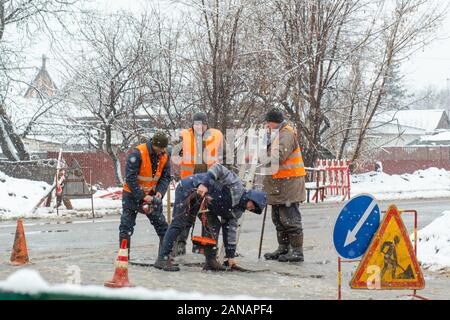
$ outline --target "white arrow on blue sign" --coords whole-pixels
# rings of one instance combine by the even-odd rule
[[[380,222],[380,209],[375,199],[370,195],[359,195],[349,200],[341,211],[335,223],[333,234],[333,240],[336,251],[342,258],[349,259],[356,259],[365,253],[376,231],[378,230]]]

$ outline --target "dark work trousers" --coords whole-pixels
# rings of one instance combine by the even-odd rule
[[[162,248],[160,252],[160,259],[167,259],[172,251],[174,243],[182,232],[187,228],[195,223],[196,216],[200,207],[201,199],[196,196],[191,197],[192,193],[192,189],[185,189],[180,183],[175,190],[175,201],[172,221],[167,231],[162,244]],[[219,218],[212,213],[208,213],[207,218],[207,228],[203,227],[202,230],[202,236],[212,237],[217,240],[221,225]],[[216,255],[216,251],[206,253],[207,258],[209,258]]]
[[[272,220],[276,228],[276,231],[282,234],[283,242],[288,245],[289,242],[289,234],[303,234],[302,220],[301,215],[299,208],[299,203],[293,203],[289,206],[284,205],[272,205]]]
[[[192,224],[183,229],[182,231],[177,238],[177,242],[186,244],[187,242],[188,236],[189,238],[190,231],[193,226],[193,224]]]
[[[195,224],[191,224],[182,230],[182,231],[177,238],[177,243],[182,243],[186,244],[190,233],[191,228],[193,228]],[[194,174],[201,173],[206,173],[208,169],[208,168],[207,164],[202,162],[201,164],[197,164],[195,165]],[[202,145],[198,145],[196,146],[197,150],[206,150],[206,144],[205,140],[200,137],[195,140],[196,141],[202,141]],[[203,154],[200,154],[196,156],[199,157],[200,160]]]
[[[123,194],[122,205],[123,211],[121,216],[121,220],[120,224],[119,229],[120,236],[127,236],[131,237],[134,231],[134,227],[136,223],[136,220],[138,212],[138,207],[139,205],[135,199],[128,193],[124,192]],[[153,210],[150,214],[146,215],[150,222],[153,226],[158,236],[159,236],[161,240],[164,236],[168,228],[168,224],[164,215],[162,206],[158,206],[157,210]]]

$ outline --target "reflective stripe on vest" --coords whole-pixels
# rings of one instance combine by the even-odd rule
[[[287,160],[280,164],[277,172],[271,176],[275,179],[280,179],[294,177],[301,177],[306,175],[303,158],[302,157],[302,153],[299,145],[292,153]],[[289,126],[286,126],[280,130],[279,135],[282,130],[286,129],[293,133],[297,138],[297,134],[293,128]],[[279,138],[277,138],[278,144],[279,142]]]
[[[161,155],[155,175],[153,177],[152,169],[152,165],[148,148],[147,149],[147,144],[142,144],[136,147],[140,151],[142,160],[137,179],[138,183],[142,190],[147,194],[156,189],[156,186],[162,174],[162,172],[168,160],[168,154]],[[124,184],[124,191],[131,192],[131,190],[126,182]]]
[[[196,163],[196,151],[194,130],[191,128],[182,131],[181,134],[183,141],[183,157],[181,158],[180,169],[180,175],[182,179],[190,176],[194,174],[195,164],[202,164],[200,163]],[[206,139],[206,152],[207,156],[206,163],[208,168],[214,164],[220,162],[219,153],[219,149],[222,143],[223,137],[222,133],[216,129],[208,129],[207,133],[211,134]],[[203,151],[202,156],[203,158]]]

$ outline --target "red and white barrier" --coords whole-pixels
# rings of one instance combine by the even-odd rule
[[[352,161],[346,160],[340,160],[334,159],[332,160],[316,160],[316,167],[319,171],[321,175],[320,179],[321,185],[325,187],[325,193],[329,195],[336,196],[342,195],[344,200],[346,198],[350,199],[350,191],[351,187],[350,178],[350,171],[349,167]]]

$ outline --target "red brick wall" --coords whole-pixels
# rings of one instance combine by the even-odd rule
[[[73,159],[76,159],[77,161],[83,169],[84,176],[88,183],[90,179],[90,172],[92,175],[92,184],[98,184],[105,188],[116,186],[114,174],[114,166],[112,161],[107,154],[99,152],[87,152],[83,153],[77,152],[63,152],[62,156],[69,168],[72,164]],[[126,153],[120,155],[121,163],[122,175],[124,175]],[[48,152],[47,157],[50,158],[58,158],[58,152]]]
[[[374,171],[374,165],[376,161],[381,161],[383,166],[383,172],[390,174],[395,174],[412,173],[415,171],[432,167],[442,168],[450,171],[450,147],[389,147],[379,151],[373,158],[373,161],[367,161],[359,168],[358,172]]]

